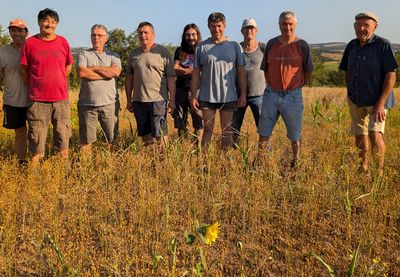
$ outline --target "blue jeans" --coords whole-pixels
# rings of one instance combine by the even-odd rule
[[[304,109],[302,97],[302,89],[299,88],[288,91],[280,91],[267,87],[264,93],[262,105],[262,110],[258,128],[258,132],[260,136],[271,137],[273,129],[280,115],[281,115],[287,130],[287,137],[292,141],[297,141],[301,140],[302,118],[303,111]]]
[[[233,130],[234,137],[238,137],[240,133],[241,128],[247,107],[250,107],[251,110],[255,121],[256,126],[258,126],[258,124],[261,113],[262,104],[263,96],[256,96],[252,97],[248,97],[247,99],[247,103],[245,107],[239,108],[233,114],[232,125],[232,132]]]

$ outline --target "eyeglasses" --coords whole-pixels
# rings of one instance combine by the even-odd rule
[[[107,35],[99,34],[91,34],[91,37],[98,37],[102,38],[103,37],[107,37]]]

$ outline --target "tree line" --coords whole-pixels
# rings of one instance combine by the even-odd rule
[[[321,52],[315,49],[312,49],[312,57],[314,65],[314,69],[309,86],[317,87],[345,87],[344,76],[344,71],[339,70],[338,66],[326,66],[326,58],[323,57]],[[130,51],[140,45],[136,31],[127,35],[124,30],[116,28],[109,31],[109,40],[106,45],[106,47],[120,55],[122,67],[121,77],[118,78],[118,83],[119,87],[123,86],[126,66]],[[11,42],[11,38],[8,34],[7,30],[0,25],[0,47]],[[69,87],[74,89],[79,87],[79,78],[75,70],[73,70],[69,76]],[[172,57],[177,46],[170,44],[164,45],[170,52]],[[400,65],[400,52],[396,52],[396,59]],[[78,53],[74,53],[74,61],[76,62]],[[397,73],[397,80],[400,76],[400,69]]]

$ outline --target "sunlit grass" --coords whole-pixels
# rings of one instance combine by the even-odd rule
[[[290,147],[283,124],[279,122],[273,135],[271,150],[259,166],[253,167],[252,163],[257,151],[257,137],[251,115],[247,113],[240,146],[225,153],[218,148],[219,132],[207,151],[200,152],[189,140],[178,144],[173,128],[172,142],[164,156],[155,148],[144,148],[137,139],[133,117],[125,111],[121,111],[121,131],[115,153],[109,154],[101,144],[94,147],[93,158],[82,159],[77,152],[77,124],[73,125],[75,129],[71,144],[73,150],[69,161],[63,161],[56,156],[50,156],[38,167],[18,168],[12,156],[12,132],[0,130],[0,276],[34,275],[121,276],[147,275],[164,276],[192,276],[201,271],[198,264],[206,255],[207,275],[212,276],[297,276],[306,275],[321,276],[328,271],[318,260],[305,257],[306,253],[313,253],[328,263],[338,276],[346,275],[353,258],[353,251],[358,248],[354,276],[364,275],[372,270],[394,276],[400,275],[398,250],[400,239],[399,171],[400,151],[400,113],[397,107],[391,111],[385,136],[387,147],[385,177],[379,181],[372,170],[368,176],[357,174],[357,157],[352,138],[348,135],[349,117],[343,89],[309,88],[304,91],[305,111],[302,148],[302,160],[296,173],[290,171]],[[196,230],[198,225],[220,222],[218,237],[212,245],[204,245],[204,253],[186,243],[185,230]],[[76,101],[76,93],[71,93],[71,102]]]

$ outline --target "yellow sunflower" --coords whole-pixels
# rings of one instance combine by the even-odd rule
[[[204,242],[209,245],[210,245],[215,242],[218,237],[218,234],[220,229],[220,225],[217,221],[216,223],[210,225],[206,227],[205,234],[203,235],[204,239]]]

